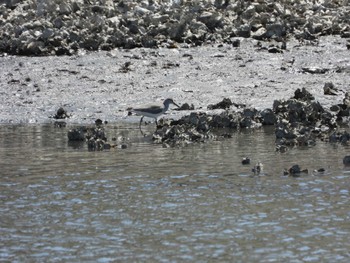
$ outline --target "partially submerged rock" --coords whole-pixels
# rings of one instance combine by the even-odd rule
[[[298,146],[308,146],[316,144],[316,138],[324,138],[329,132],[338,127],[336,120],[336,116],[322,107],[319,102],[316,101],[313,95],[303,88],[303,90],[297,89],[293,98],[286,100],[274,101],[273,110],[277,116],[277,120],[275,132],[277,145]]]
[[[288,172],[285,172],[285,175],[289,175],[295,177],[299,177],[304,174],[307,175],[309,173],[308,169],[303,169],[297,164],[296,164],[292,166],[286,171]]]
[[[263,173],[263,164],[260,162],[259,162],[252,168],[252,172],[257,175],[258,175]]]
[[[331,112],[324,109],[320,103],[316,101],[314,96],[304,88],[296,90],[294,96],[287,100],[276,100],[273,105],[273,109],[267,109],[260,111],[254,108],[245,107],[242,109],[238,108],[235,110],[230,107],[235,104],[230,100],[226,98],[217,104],[208,106],[211,109],[224,109],[219,113],[212,114],[203,112],[193,112],[176,121],[169,120],[160,122],[160,125],[153,136],[155,142],[173,146],[181,144],[186,144],[196,142],[202,142],[212,139],[216,139],[220,138],[215,131],[224,128],[232,129],[236,130],[258,128],[264,125],[275,125],[276,145],[276,150],[282,152],[288,151],[286,146],[311,146],[315,145],[318,139],[325,141],[338,142],[345,144],[349,142],[350,138],[347,132],[341,132],[337,131],[339,126],[337,114]]]
[[[350,167],[350,155],[346,156],[345,156],[343,160],[344,167],[345,166]]]
[[[90,151],[96,151],[107,150],[113,148],[114,148],[118,145],[108,143],[104,128],[101,120],[97,119],[95,122],[96,126],[94,127],[85,127],[85,126],[72,129],[69,130],[67,134],[69,142],[86,142],[88,147],[89,152]],[[127,148],[123,146],[122,146],[121,148]]]

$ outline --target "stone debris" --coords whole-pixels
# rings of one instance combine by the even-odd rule
[[[0,52],[22,55],[73,55],[80,49],[91,50],[110,50],[120,47],[128,49],[138,47],[152,48],[157,47],[177,48],[180,44],[184,43],[195,46],[211,43],[226,42],[235,47],[240,46],[237,37],[251,37],[258,40],[275,40],[282,43],[286,37],[293,35],[302,42],[309,41],[317,41],[318,37],[323,35],[338,34],[346,38],[349,34],[348,16],[350,7],[341,1],[312,1],[308,0],[296,1],[270,1],[266,0],[252,1],[232,1],[228,0],[192,1],[154,0],[150,1],[140,0],[133,1],[127,0],[120,1],[104,0],[89,1],[77,0],[58,1],[54,0],[9,0],[0,2]],[[272,45],[267,51],[277,53],[283,52],[285,45]],[[305,70],[312,73],[322,73],[322,70],[309,70]]]
[[[250,158],[248,157],[244,157],[242,160],[242,164],[245,165],[251,164],[250,163]]]
[[[70,117],[70,116],[64,108],[60,107],[57,111],[55,115],[52,117],[55,119],[65,119]]]
[[[184,145],[196,142],[204,142],[208,140],[218,140],[225,137],[225,134],[220,134],[219,129],[229,129],[238,131],[244,129],[254,129],[259,128],[264,125],[274,125],[276,138],[276,150],[282,152],[288,151],[288,147],[299,146],[311,146],[315,145],[317,140],[328,141],[334,143],[348,144],[350,140],[349,132],[341,131],[340,126],[348,121],[338,117],[338,111],[334,112],[324,109],[320,103],[316,101],[314,96],[304,88],[296,90],[293,97],[287,100],[276,100],[273,105],[272,109],[267,109],[260,111],[254,108],[247,107],[236,109],[231,109],[230,106],[234,104],[229,99],[225,99],[217,104],[207,108],[214,109],[224,109],[219,113],[212,113],[197,111],[185,116],[178,120],[161,120],[153,137],[154,142],[158,143],[162,143],[167,146],[173,146]],[[344,108],[349,111],[349,107],[345,105]]]
[[[252,172],[257,175],[259,175],[263,173],[263,164],[260,162],[259,162],[252,168]]]
[[[337,95],[337,90],[332,82],[326,82],[323,89],[324,89],[324,94],[327,95]]]
[[[345,156],[343,160],[344,167],[345,166],[350,167],[350,155],[346,156]]]
[[[295,177],[300,177],[302,175],[307,175],[309,173],[308,169],[303,169],[297,164],[296,164],[292,166],[288,169],[285,169],[284,171],[284,175],[287,175]]]
[[[88,127],[84,126],[72,129],[69,130],[67,134],[69,142],[86,142],[89,151],[97,151],[108,150],[112,148],[116,148],[119,146],[116,144],[112,144],[108,143],[108,142],[102,120],[98,119],[95,122],[96,127]],[[121,144],[119,148],[123,149],[127,149],[127,144]]]

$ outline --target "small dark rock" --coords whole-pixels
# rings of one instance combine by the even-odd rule
[[[301,89],[303,90],[298,89],[295,91],[294,96],[295,99],[303,101],[310,101],[315,99],[313,95],[310,93],[304,88]]]
[[[255,174],[259,174],[263,172],[263,164],[260,162],[258,163],[252,168],[252,172]]]
[[[127,149],[128,148],[127,144],[123,144],[119,147],[121,147],[121,149]]]
[[[300,174],[301,170],[300,166],[298,165],[293,165],[293,166],[288,169],[290,170],[288,170],[291,175],[298,174]]]
[[[112,146],[110,145],[112,144],[106,143],[103,145],[103,149],[107,150],[111,149]]]
[[[330,70],[326,68],[310,67],[305,67],[301,69],[303,70],[303,71],[307,73],[316,74],[324,74],[328,72]]]
[[[71,141],[84,141],[85,139],[85,134],[86,128],[82,127],[74,129],[68,131],[68,140]]]
[[[96,119],[95,122],[96,126],[101,126],[103,123],[101,119]]]
[[[250,164],[250,158],[248,157],[244,157],[242,160],[242,164],[245,165]]]
[[[337,93],[333,83],[332,82],[329,82],[325,83],[323,90],[324,88],[324,95],[337,95]]]
[[[330,107],[330,111],[335,112],[339,112],[340,110],[340,109],[339,105],[333,105]]]
[[[182,104],[179,108],[175,109],[180,111],[181,110],[194,110],[194,105],[193,104],[189,105],[188,103],[186,103]]]
[[[235,38],[231,40],[231,43],[233,47],[239,47],[241,42],[240,39],[236,38]]]
[[[277,121],[277,119],[276,114],[271,110],[273,109],[264,109],[260,114],[262,118],[262,124],[265,125],[275,125]]]
[[[300,166],[296,164],[297,165],[294,165],[288,169],[290,175],[294,177],[298,177],[302,175],[300,174],[308,174],[308,170],[306,169],[301,170]]]
[[[343,159],[343,164],[346,166],[350,166],[350,154],[349,156],[345,156]]]
[[[272,46],[268,48],[268,52],[271,53],[283,53],[283,50],[278,47],[274,46]]]
[[[87,142],[88,146],[88,150],[91,151],[100,151],[104,149],[105,141],[100,139],[90,138]]]
[[[61,106],[57,111],[57,112],[54,116],[53,118],[58,119],[63,119],[71,117],[67,114],[66,110],[64,110]]]
[[[229,107],[233,105],[232,101],[228,98],[224,98],[222,101],[216,104],[212,105],[208,105],[208,110],[221,109],[226,109],[231,108]]]
[[[55,121],[54,124],[55,127],[59,128],[66,127],[67,123],[62,121]]]
[[[276,145],[276,150],[277,152],[284,153],[288,151],[288,147],[284,145]]]
[[[317,171],[318,173],[322,173],[326,171],[326,169],[324,168],[321,168],[317,169]]]
[[[132,62],[128,61],[124,63],[119,70],[119,72],[124,73],[126,73],[132,70],[131,67],[131,63]]]

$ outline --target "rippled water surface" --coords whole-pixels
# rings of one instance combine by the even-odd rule
[[[125,137],[128,148],[99,152],[89,152],[85,145],[68,144],[67,139],[67,128],[55,128],[51,125],[37,126],[0,126],[0,261],[25,262],[133,262],[137,261],[162,262],[282,262],[348,262],[350,255],[350,171],[343,167],[342,158],[350,153],[350,147],[319,142],[312,148],[292,149],[283,154],[275,152],[274,134],[265,130],[242,133],[234,133],[231,139],[187,146],[182,148],[167,148],[152,144],[149,138],[142,138],[134,124],[125,124],[118,126],[108,125],[106,129],[110,139]],[[296,163],[309,170],[309,174],[298,178],[283,176],[282,170]],[[257,161],[264,163],[264,175],[254,175],[250,170]],[[249,155],[253,163],[247,166],[241,165],[241,158]],[[325,172],[320,174],[312,171],[319,168],[326,168]]]

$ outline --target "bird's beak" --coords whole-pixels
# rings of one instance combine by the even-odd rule
[[[179,108],[180,108],[180,106],[174,102],[172,103]]]

